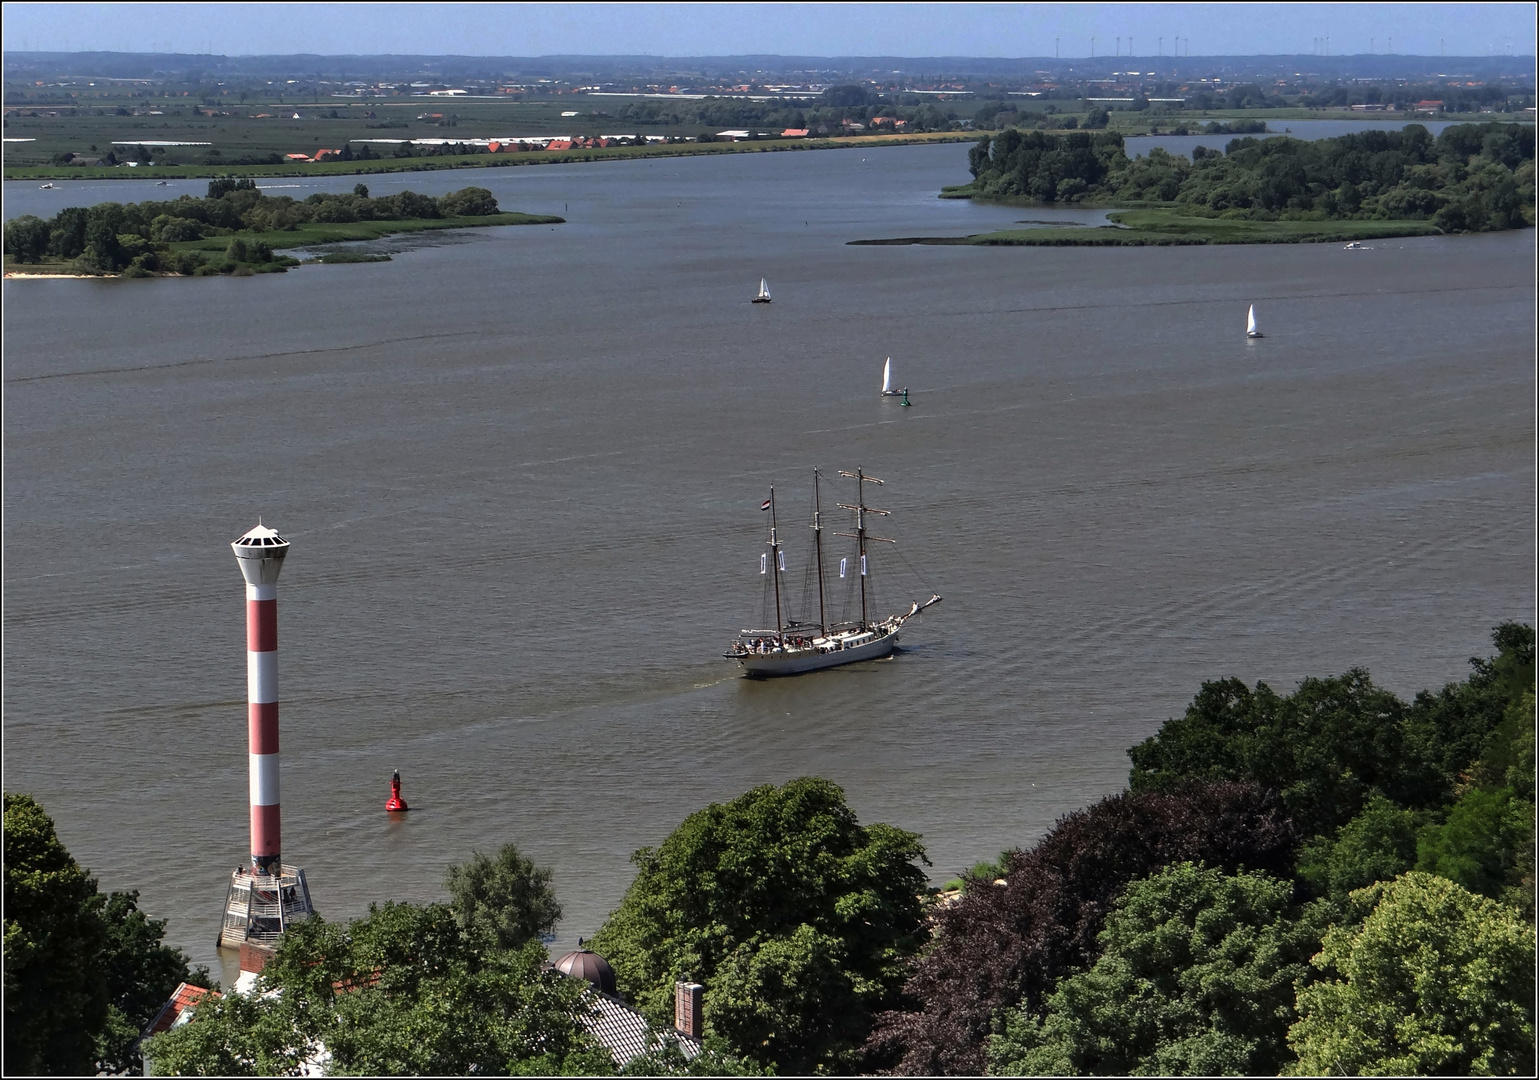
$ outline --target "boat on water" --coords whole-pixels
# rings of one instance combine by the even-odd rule
[[[1344,246],[1344,250],[1363,250],[1364,248],[1363,244],[1359,241],[1351,241]]]
[[[1250,339],[1258,339],[1264,336],[1258,329],[1255,312],[1254,304],[1251,304],[1249,310],[1247,320],[1246,336]]]
[[[48,182],[40,185],[40,190],[51,190],[55,189],[55,185],[51,182]]]
[[[823,554],[819,472],[815,469],[813,523],[818,612],[818,622],[786,619],[781,580],[786,565],[779,538],[773,487],[762,508],[771,514],[768,550],[760,556],[760,573],[772,575],[776,623],[774,629],[743,629],[723,656],[740,664],[746,677],[763,678],[796,674],[889,656],[896,648],[904,622],[943,599],[936,593],[923,602],[913,601],[908,610],[873,619],[868,583],[868,544],[897,542],[870,534],[866,528],[866,515],[888,516],[888,512],[864,504],[864,485],[885,483],[858,470],[838,474],[857,481],[856,503],[837,505],[854,513],[854,532],[835,534],[855,541],[855,563],[848,557],[840,559],[840,578],[854,571],[859,577],[860,619],[831,623],[828,618]]]
[[[907,397],[907,388],[897,389],[892,388],[891,365],[891,358],[889,356],[884,365],[881,396]]]
[[[758,293],[751,302],[755,303],[762,303],[767,304],[772,302],[771,294],[767,286],[766,279],[762,278]]]

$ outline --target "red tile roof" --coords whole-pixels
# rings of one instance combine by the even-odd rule
[[[176,989],[170,998],[152,1020],[142,1033],[141,1038],[147,1038],[170,1029],[185,1010],[195,1005],[209,995],[216,997],[222,996],[216,991],[182,982]]]

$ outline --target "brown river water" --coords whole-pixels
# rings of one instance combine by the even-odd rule
[[[861,818],[922,832],[938,883],[1126,783],[1127,749],[1183,709],[1203,680],[1233,675],[1279,688],[1360,665],[1402,696],[1463,676],[1499,621],[1535,617],[1535,232],[1320,245],[1070,249],[845,246],[852,238],[976,233],[1024,218],[1099,221],[1098,215],[937,201],[938,187],[966,179],[965,144],[366,177],[374,193],[487,185],[506,208],[567,214],[565,226],[494,229],[394,244],[395,261],[236,279],[4,283],[4,787],[40,798],[72,853],[111,889],[131,889],[196,961],[210,964],[227,875],[248,850],[243,583],[228,543],[262,518],[293,542],[279,588],[285,861],[304,866],[323,915],[358,916],[371,901],[440,899],[446,866],[511,840],[555,872],[564,942],[593,933],[633,877],[629,856],[708,802],[810,773],[841,783]],[[769,683],[742,680],[720,650],[760,612],[763,500],[774,483],[798,599],[813,467],[866,470],[888,482],[870,501],[894,512],[877,530],[901,543],[874,553],[891,605],[939,591],[945,602],[911,623],[893,659]],[[130,181],[54,191],[7,185],[6,216],[107,199],[161,198],[204,187]],[[382,806],[397,767],[413,812],[388,818]],[[886,356],[913,407],[877,395]],[[287,195],[352,188],[346,177],[274,187]],[[825,480],[824,507],[850,498],[849,481]],[[1243,337],[1250,302],[1267,337]],[[775,303],[749,304],[762,275]]]

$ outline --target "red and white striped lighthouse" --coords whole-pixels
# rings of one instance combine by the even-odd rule
[[[251,863],[256,873],[277,876],[281,868],[281,839],[279,783],[279,705],[277,659],[277,617],[276,584],[290,544],[275,531],[260,524],[231,544],[246,582],[248,719]]]

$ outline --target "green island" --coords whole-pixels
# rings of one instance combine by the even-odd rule
[[[1059,134],[1013,130],[980,138],[968,155],[973,182],[943,189],[940,197],[984,200],[1024,206],[1120,208],[1105,226],[1063,226],[999,231],[960,237],[918,237],[852,241],[855,245],[918,244],[999,246],[1133,246],[1187,244],[1327,242],[1527,228],[1535,224],[1535,132],[1529,125],[1487,123],[1452,126],[1435,138],[1421,124],[1399,131],[1370,131],[1311,141],[1282,137],[1232,139],[1223,152],[1196,147],[1190,161],[1157,148],[1140,158],[1128,158],[1121,133],[1074,131]]]
[[[541,938],[563,917],[552,874],[507,843],[449,867],[437,902],[372,904],[366,916],[292,925],[261,973],[258,994],[203,995],[190,1020],[141,1044],[137,1037],[180,982],[211,983],[137,906],[137,891],[104,893],[64,848],[46,811],[25,793],[4,793],[7,1074],[297,1075],[323,1045],[330,1075],[1531,1075],[1535,1043],[1535,629],[1501,623],[1465,678],[1400,699],[1360,669],[1302,680],[1290,693],[1231,677],[1202,682],[1185,711],[1131,748],[1127,788],[1061,817],[1047,833],[973,866],[943,891],[932,888],[923,837],[896,824],[860,821],[837,784],[812,776],[760,787],[689,813],[669,835],[633,854],[637,874],[588,945],[612,967],[613,988],[657,1036],[622,1062],[580,1018],[586,984],[551,969]],[[680,977],[702,985],[703,1050],[689,1060],[669,1039]]]
[[[316,193],[303,200],[263,194],[251,178],[220,177],[210,182],[206,198],[185,195],[173,200],[65,208],[49,220],[23,215],[4,224],[4,275],[120,277],[235,275],[283,272],[301,261],[281,251],[339,242],[371,240],[401,233],[508,225],[561,224],[565,218],[501,211],[490,190],[471,186],[436,199],[409,191],[373,199],[361,182],[349,193]],[[389,256],[345,251],[327,253],[313,261],[331,263],[384,262]]]

